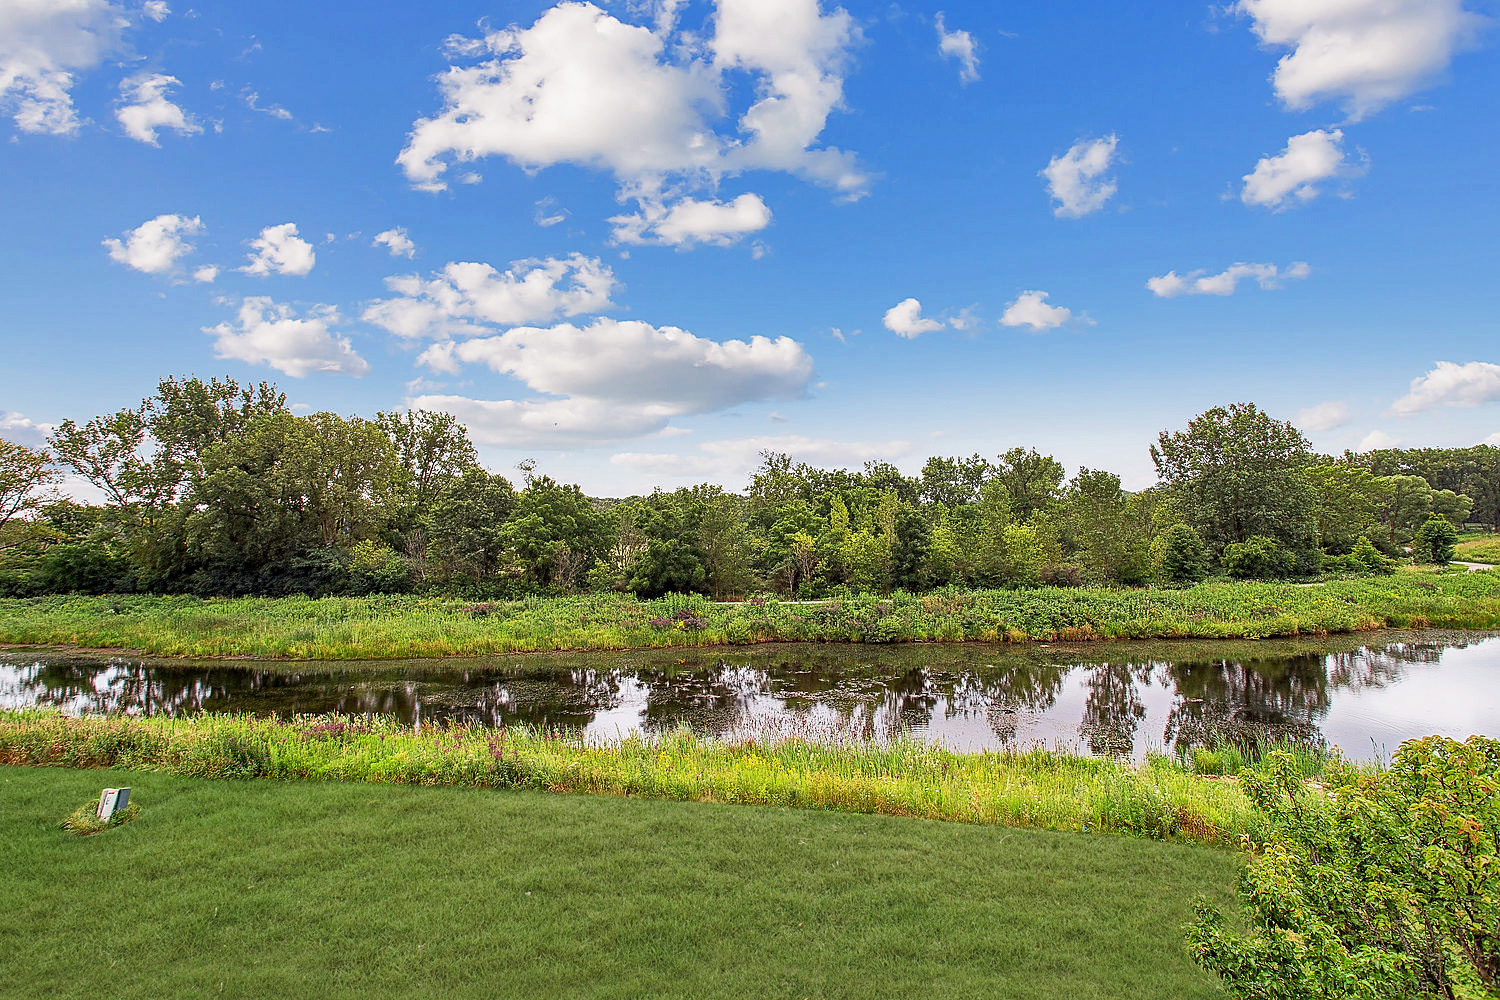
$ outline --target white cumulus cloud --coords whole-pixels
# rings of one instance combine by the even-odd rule
[[[385,246],[392,257],[403,256],[409,259],[414,257],[416,252],[416,245],[410,238],[404,227],[396,227],[379,233],[373,238],[372,246]]]
[[[1242,280],[1252,279],[1263,289],[1279,288],[1282,280],[1306,278],[1312,269],[1304,262],[1295,262],[1283,269],[1273,264],[1237,262],[1219,273],[1209,273],[1207,269],[1195,270],[1181,276],[1174,271],[1148,279],[1145,286],[1158,297],[1169,298],[1187,295],[1207,295],[1228,296],[1233,294]]]
[[[566,258],[516,261],[504,273],[483,262],[451,262],[426,280],[416,275],[392,276],[384,282],[396,297],[374,301],[364,311],[361,319],[403,338],[444,338],[473,336],[491,331],[489,327],[517,325],[601,312],[612,307],[611,297],[618,284],[611,269],[598,259],[575,253]]]
[[[1323,100],[1340,100],[1355,120],[1419,89],[1447,68],[1456,49],[1472,36],[1483,20],[1463,7],[1463,0],[1239,0],[1234,9],[1252,19],[1254,33],[1270,48],[1289,51],[1279,59],[1271,80],[1279,98],[1289,109],[1304,110]]]
[[[119,48],[123,29],[129,24],[122,9],[106,0],[6,0],[0,4],[0,103],[11,115],[22,132],[62,135],[77,133],[82,124],[71,97],[76,72],[94,68]]]
[[[1099,210],[1117,192],[1117,182],[1107,174],[1113,163],[1118,144],[1118,136],[1113,134],[1102,138],[1078,141],[1063,155],[1054,157],[1039,174],[1046,179],[1049,196],[1058,203],[1053,209],[1057,217],[1077,218]]]
[[[146,0],[141,10],[145,16],[156,22],[163,22],[171,13],[170,7],[166,0]]]
[[[242,272],[257,276],[268,276],[274,274],[304,276],[314,268],[316,257],[312,244],[300,238],[296,224],[290,222],[264,228],[259,236],[251,242],[251,251],[246,265],[240,268]]]
[[[202,133],[202,127],[180,107],[168,99],[167,93],[181,83],[175,76],[147,73],[131,76],[120,83],[121,96],[115,112],[116,117],[129,137],[154,146],[158,146],[157,129],[169,129],[183,135]]]
[[[528,170],[567,162],[611,172],[627,192],[639,185],[657,188],[665,177],[691,184],[750,169],[786,171],[831,187],[845,197],[859,197],[869,184],[850,153],[817,143],[830,114],[841,105],[847,52],[858,36],[852,19],[842,9],[823,14],[817,0],[717,0],[711,36],[689,36],[677,31],[675,10],[659,10],[655,28],[624,22],[592,3],[562,2],[544,12],[533,24],[490,31],[480,39],[451,38],[447,48],[453,65],[438,78],[444,104],[438,115],[416,121],[397,160],[415,187],[442,190],[451,167],[499,155]],[[742,94],[749,104],[736,114],[730,103]]]
[[[219,273],[219,267],[211,265],[205,265],[197,268],[193,271],[193,281],[200,283],[213,283],[216,279]]]
[[[925,318],[921,315],[922,307],[918,299],[909,297],[887,310],[882,320],[885,327],[903,338],[913,339],[924,333],[944,329],[945,323],[934,319]]]
[[[1383,431],[1377,429],[1372,431],[1363,437],[1354,449],[1358,452],[1366,452],[1374,450],[1387,449],[1396,447],[1401,443],[1399,439],[1392,436]]]
[[[1351,420],[1351,414],[1347,404],[1342,401],[1328,401],[1298,411],[1294,416],[1293,424],[1301,429],[1316,432],[1332,430],[1345,425]]]
[[[162,214],[123,234],[123,239],[110,237],[102,241],[112,259],[139,271],[150,274],[164,274],[170,272],[178,260],[192,252],[195,247],[185,238],[202,233],[203,228],[200,218],[174,214]]]
[[[1398,415],[1407,416],[1439,407],[1475,407],[1483,404],[1500,401],[1500,365],[1477,361],[1461,364],[1440,360],[1431,371],[1412,380],[1407,394],[1393,403],[1391,411]]]
[[[520,446],[540,443],[561,446],[621,440],[663,430],[674,417],[718,411],[756,400],[800,398],[812,376],[812,360],[798,341],[785,337],[716,342],[674,327],[599,317],[586,326],[518,327],[498,336],[432,345],[419,360],[437,370],[455,374],[463,364],[483,364],[495,372],[518,379],[537,395],[526,399],[481,400],[449,395],[425,395],[410,401],[413,406],[450,412],[467,423],[479,442]]]
[[[1055,328],[1070,322],[1075,317],[1069,308],[1048,304],[1048,292],[1033,290],[1021,292],[1018,298],[1008,305],[1000,320],[1001,324],[1008,327],[1027,326],[1037,332]]]
[[[641,211],[633,214],[617,216],[608,220],[614,225],[613,240],[624,244],[660,244],[684,248],[699,244],[728,246],[748,235],[765,229],[771,222],[772,212],[757,193],[744,193],[728,202],[684,198],[669,206],[651,199],[641,199]]]
[[[1341,129],[1311,131],[1290,138],[1285,149],[1279,154],[1260,159],[1251,173],[1245,176],[1241,199],[1246,205],[1258,205],[1277,210],[1309,202],[1322,193],[1321,183],[1331,179],[1352,176],[1359,170],[1347,161],[1343,143],[1344,135]]]
[[[300,317],[291,306],[277,303],[266,297],[247,297],[241,302],[236,323],[227,322],[203,329],[215,338],[216,357],[258,365],[264,364],[297,379],[316,372],[360,377],[369,373],[371,367],[354,349],[349,339],[333,332],[342,319],[334,306],[316,305]]]
[[[942,11],[937,13],[935,23],[939,41],[939,53],[945,58],[953,59],[958,62],[961,82],[965,84],[979,80],[979,66],[978,45],[972,34],[965,30],[948,30]]]

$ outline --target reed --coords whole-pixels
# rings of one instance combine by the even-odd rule
[[[827,745],[793,738],[772,743],[714,741],[682,731],[657,739],[633,737],[614,744],[591,744],[575,733],[451,726],[414,731],[387,719],[305,718],[289,721],[215,714],[189,718],[69,717],[49,710],[0,713],[0,764],[132,769],[203,778],[355,781],[415,785],[503,788],[846,811],[1066,831],[1126,833],[1157,839],[1228,845],[1259,829],[1259,817],[1236,783],[1200,777],[1167,758],[1152,758],[1143,766],[1042,750],[965,754],[903,738],[887,745],[850,739]]]

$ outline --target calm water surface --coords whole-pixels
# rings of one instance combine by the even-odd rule
[[[1139,757],[1149,750],[1192,746],[1217,737],[1283,736],[1340,746],[1353,757],[1389,754],[1404,739],[1424,735],[1500,735],[1500,637],[1485,633],[1378,633],[1326,640],[1203,643],[1173,642],[1009,646],[928,644],[899,646],[787,645],[716,649],[543,655],[480,659],[288,664],[170,661],[42,649],[0,649],[0,707],[55,706],[72,713],[189,714],[208,711],[287,716],[306,714],[390,715],[412,725],[448,720],[580,729],[596,740],[613,740],[633,732],[655,734],[686,725],[701,734],[722,737],[888,738],[903,732],[960,750],[1040,745]]]

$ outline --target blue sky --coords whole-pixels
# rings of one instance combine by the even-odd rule
[[[545,471],[609,495],[708,480],[739,488],[763,447],[838,466],[883,457],[914,471],[927,454],[995,454],[1019,443],[1150,484],[1149,442],[1214,403],[1250,400],[1302,426],[1320,449],[1500,442],[1499,257],[1500,60],[1494,59],[1500,5],[1479,0],[1243,0],[1239,4],[874,4],[784,0],[601,3],[285,4],[0,0],[0,175],[5,193],[0,435],[36,443],[47,425],[136,403],[166,373],[276,380],[299,407],[362,414],[414,404],[458,413],[496,471],[533,456]]]

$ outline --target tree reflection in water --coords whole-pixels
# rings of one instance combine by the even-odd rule
[[[72,713],[188,714],[218,710],[288,717],[299,714],[389,715],[406,723],[456,721],[585,731],[608,740],[630,729],[656,735],[686,726],[701,734],[890,739],[901,733],[978,732],[981,745],[1002,747],[1039,734],[1081,741],[1094,754],[1130,755],[1156,736],[1141,729],[1147,717],[1164,718],[1161,745],[1182,748],[1223,740],[1278,737],[1315,741],[1337,693],[1401,683],[1413,665],[1438,666],[1447,650],[1468,644],[1461,636],[1445,635],[1363,645],[1356,639],[1213,645],[1112,643],[1107,646],[783,646],[728,650],[545,655],[484,660],[270,666],[247,663],[159,661],[58,652],[0,651],[0,707],[55,706]],[[1082,699],[1082,719],[1058,705],[1066,691],[1069,706]]]

